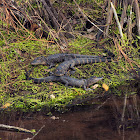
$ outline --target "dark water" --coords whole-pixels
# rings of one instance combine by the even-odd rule
[[[127,140],[140,140],[140,131],[139,114],[140,108],[137,104],[139,97],[135,95],[127,99],[124,116],[123,124],[121,120],[124,106],[124,98],[120,98],[112,97],[103,102],[98,105],[83,106],[75,108],[71,111],[67,113],[62,114],[58,113],[52,113],[57,119],[52,119],[51,117],[43,115],[37,114],[32,113],[27,115],[23,114],[17,115],[15,117],[15,114],[1,115],[0,123],[5,124],[17,126],[31,130],[31,129],[35,129],[37,132],[44,124],[45,126],[33,140]],[[14,132],[8,132],[0,130],[0,140],[20,140],[30,138],[33,136],[29,134]]]

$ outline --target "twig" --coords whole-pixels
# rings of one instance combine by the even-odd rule
[[[28,1],[29,6],[34,10],[34,11],[37,15],[38,17],[42,22],[42,24],[43,22],[45,26],[50,33],[54,40],[55,40],[55,36],[52,31],[48,26],[46,23],[41,17],[38,13],[32,6]],[[57,40],[56,42],[61,51],[64,52],[63,49],[64,48],[60,46]]]
[[[127,18],[126,11],[127,13],[128,4],[127,0],[124,0],[123,3],[123,10],[121,15],[120,24],[123,29],[123,25],[125,21],[126,16]]]
[[[110,6],[110,2],[111,0],[108,1],[108,6],[107,19],[107,24],[106,22],[107,26],[105,31],[107,35],[108,35],[110,23],[112,22],[113,12],[111,7]]]
[[[22,128],[8,125],[0,124],[0,129],[3,130],[9,131],[16,132],[29,133],[33,135],[34,133],[29,130]]]
[[[121,120],[123,123],[124,119],[125,112],[127,100],[127,93],[125,96],[123,109]]]
[[[10,10],[11,14],[12,14],[19,24],[21,25],[23,29],[25,29],[25,31],[29,33],[32,37],[36,39],[36,37],[26,29],[17,18],[11,9]]]
[[[123,34],[121,26],[118,18],[116,10],[112,2],[111,1],[111,6],[113,10],[116,21],[118,26],[121,38],[123,39]]]
[[[134,7],[136,14],[137,26],[138,32],[139,37],[140,35],[140,13],[138,0],[134,0],[134,5],[135,9]]]
[[[100,105],[95,109],[97,111],[98,110],[106,104],[107,102],[108,101],[112,98],[110,97],[108,98]],[[106,92],[105,94],[107,94]]]
[[[140,69],[140,65],[136,63],[136,62],[132,60],[126,55],[117,41],[117,40],[114,39],[114,42],[117,43],[118,48],[120,52],[121,52],[124,57],[128,62],[134,71],[134,69],[132,63],[132,62],[138,66]]]
[[[138,107],[137,95],[134,95],[133,98],[134,107],[137,115],[138,119],[140,118],[139,113],[139,107],[138,109],[139,105]]]
[[[0,32],[0,33],[4,40],[6,45],[8,44],[3,34]]]
[[[32,138],[22,139],[25,140],[32,140],[36,137],[35,136],[37,136],[40,131],[46,126],[44,124],[35,135],[34,133],[34,135]]]
[[[95,24],[91,21],[88,19],[88,18],[83,12],[75,0],[73,0],[76,5],[83,16],[87,21],[88,21],[99,30],[102,32],[108,37],[112,39],[114,39],[112,37],[107,34],[102,30]]]
[[[134,0],[133,0],[130,6],[131,6],[130,9],[130,15],[128,21],[128,39],[131,40],[132,43],[132,7]]]
[[[55,15],[54,14],[51,10],[51,9],[47,4],[45,0],[41,0],[42,3],[49,15],[52,20],[52,21],[54,25],[57,30],[59,29],[59,25],[58,20],[57,20]]]
[[[45,0],[41,0],[42,3],[46,10],[54,25],[54,26],[56,29],[58,31],[60,27],[60,25],[57,19],[57,15],[55,13],[57,12],[53,11],[52,13],[51,7],[47,4]],[[67,44],[64,36],[63,33],[59,32],[57,33],[59,33],[58,36],[62,37],[60,38],[58,37],[61,44],[61,45],[64,44],[63,46],[65,45],[66,48]],[[65,48],[63,48],[63,49],[64,49]]]

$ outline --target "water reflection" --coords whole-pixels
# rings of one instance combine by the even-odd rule
[[[5,114],[1,115],[0,123],[22,127],[28,129],[35,129],[37,132],[44,124],[45,126],[40,132],[34,139],[35,140],[91,140],[126,140],[124,139],[131,140],[136,140],[140,139],[140,135],[139,130],[140,130],[139,121],[139,113],[140,111],[138,106],[140,102],[139,101],[139,96],[135,95],[128,98],[126,103],[125,102],[125,98],[110,97],[99,105],[86,106],[82,106],[79,110],[75,109],[70,112],[62,114],[54,113],[53,115],[56,117],[51,117],[43,115],[37,114],[32,113],[27,115],[23,114],[14,114],[14,113],[7,115]],[[0,138],[3,140],[20,140],[30,138],[33,136],[29,134],[27,134],[12,132],[0,131]],[[124,121],[122,123],[122,116]],[[124,116],[122,115],[124,111]],[[125,104],[125,109],[124,106],[124,102]]]

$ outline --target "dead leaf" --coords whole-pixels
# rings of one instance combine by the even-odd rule
[[[104,91],[108,91],[109,90],[109,86],[104,83],[103,82],[102,87],[106,90]]]
[[[9,103],[7,103],[0,108],[4,108],[2,109],[7,108],[12,104]]]

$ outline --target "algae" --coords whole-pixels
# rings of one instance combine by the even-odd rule
[[[123,93],[116,87],[123,85],[127,86],[126,80],[129,80],[131,78],[130,71],[131,68],[128,62],[120,55],[113,42],[108,39],[104,39],[99,42],[85,38],[81,36],[77,36],[77,38],[69,40],[68,52],[89,55],[97,55],[101,56],[108,55],[104,53],[104,48],[110,51],[116,56],[112,62],[106,63],[90,64],[78,66],[76,67],[76,71],[72,77],[79,78],[88,78],[92,76],[102,77],[103,75],[103,80],[99,82],[99,88],[92,91],[86,91],[80,88],[68,87],[60,83],[51,82],[49,83],[34,84],[31,80],[26,80],[25,72],[33,69],[30,76],[37,78],[42,77],[48,76],[50,72],[55,70],[55,68],[50,69],[46,66],[39,65],[34,67],[29,64],[35,58],[39,56],[46,56],[57,53],[62,53],[58,46],[52,43],[47,42],[47,39],[41,39],[34,40],[31,36],[32,32],[27,32],[24,30],[18,30],[18,33],[10,29],[4,30],[1,29],[0,42],[1,47],[0,50],[0,108],[7,103],[11,103],[7,110],[21,110],[25,112],[34,111],[39,111],[44,110],[48,112],[53,108],[57,110],[64,108],[77,98],[80,99],[84,98],[84,96],[92,96],[92,97],[104,94],[105,92],[101,86],[104,82],[112,89],[107,93],[120,95]],[[129,41],[125,35],[124,36],[125,45],[121,46],[125,53],[132,58],[140,66],[139,53],[140,48],[138,44],[136,48],[130,46]],[[1,21],[0,26],[4,26],[6,28],[7,25]],[[137,71],[137,65],[134,63],[132,65]],[[118,33],[118,29],[111,31],[116,34]],[[84,25],[76,27],[79,29],[83,28]],[[138,42],[138,38],[132,42]],[[8,30],[9,32],[7,35]],[[58,66],[58,64],[55,65]]]

